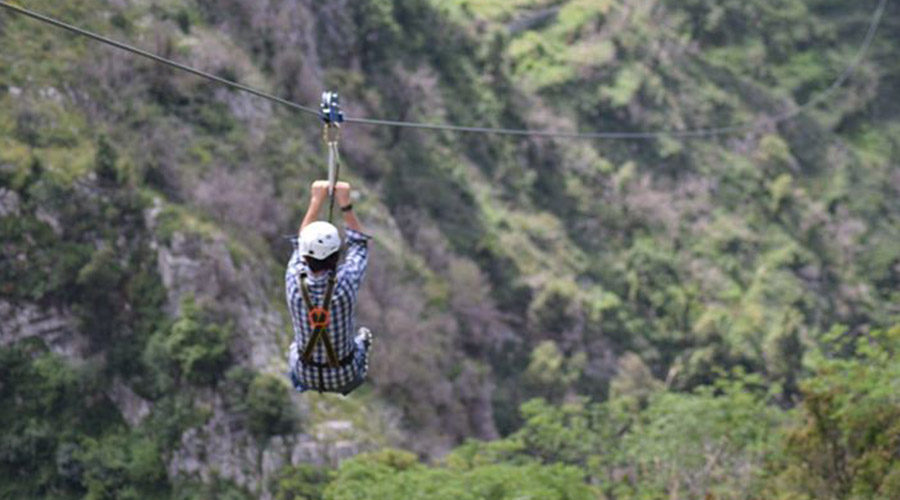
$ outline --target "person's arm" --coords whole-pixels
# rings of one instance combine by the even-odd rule
[[[351,195],[351,186],[345,182],[338,182],[335,188],[335,192],[336,200],[343,214],[343,218],[345,226],[347,229],[358,232],[363,232],[361,225],[352,208]],[[350,210],[344,210],[348,208]]]
[[[350,184],[341,182],[337,185],[335,190],[336,202],[342,210],[346,234],[346,253],[345,258],[339,269],[338,274],[339,283],[349,287],[354,295],[358,292],[367,267],[368,255],[368,241],[370,237],[362,232],[362,227],[352,208],[350,195],[351,191]]]
[[[309,206],[300,226],[300,231],[311,223],[316,221],[322,206],[327,198],[329,185],[328,181],[318,180],[311,185],[311,196]]]

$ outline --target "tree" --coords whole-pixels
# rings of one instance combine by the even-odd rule
[[[771,487],[771,498],[792,498],[834,500],[864,498],[883,499],[900,498],[900,385],[900,326],[891,329],[858,336],[849,335],[842,329],[834,329],[827,338],[832,341],[824,350],[815,351],[810,357],[814,369],[813,374],[801,383],[802,404],[797,424],[787,432],[784,458],[772,464],[777,472]]]
[[[220,378],[230,362],[229,341],[231,337],[231,326],[218,324],[210,321],[198,307],[192,297],[186,297],[181,304],[181,316],[170,327],[162,329],[153,334],[144,353],[145,362],[157,376],[159,385],[163,388],[169,384],[171,379],[202,385],[215,384]]]
[[[117,165],[119,155],[106,135],[101,135],[97,143],[97,149],[94,168],[98,181],[103,185],[115,186],[121,181],[119,171]]]
[[[426,498],[438,500],[509,500],[525,498],[537,498],[549,500],[587,500],[595,497],[590,487],[584,483],[582,473],[577,468],[559,464],[546,466],[534,463],[521,465],[499,464],[475,465],[471,467],[427,467],[419,464],[413,455],[403,452],[387,450],[378,453],[361,455],[345,462],[340,468],[334,481],[326,490],[325,498],[329,500],[405,500],[411,498]]]
[[[777,430],[782,418],[779,410],[767,404],[768,395],[759,389],[763,379],[753,376],[737,376],[734,380],[720,379],[715,386],[700,387],[692,393],[660,393],[653,397],[647,409],[641,413],[624,438],[625,459],[628,488],[638,498],[673,497],[731,499],[757,499],[763,485],[762,471],[766,460],[777,447]]]

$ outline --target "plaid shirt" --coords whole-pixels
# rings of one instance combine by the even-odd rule
[[[368,352],[354,342],[355,323],[354,306],[367,266],[369,236],[353,230],[346,230],[347,246],[345,260],[339,265],[330,309],[331,319],[327,332],[339,360],[353,355],[353,362],[338,368],[320,368],[304,364],[300,357],[312,334],[312,329],[307,318],[308,310],[302,295],[301,276],[305,273],[310,296],[315,306],[322,305],[328,280],[328,273],[313,274],[295,247],[286,271],[286,295],[295,334],[295,339],[290,348],[289,357],[291,376],[295,389],[302,392],[311,389],[327,391],[337,391],[365,377],[367,370]],[[312,362],[323,365],[328,362],[324,343],[321,339],[313,352]],[[319,387],[320,369],[324,387]]]

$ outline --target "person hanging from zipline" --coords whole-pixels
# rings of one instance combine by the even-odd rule
[[[367,374],[372,335],[368,328],[360,328],[355,338],[355,305],[368,262],[368,240],[372,238],[365,234],[353,210],[350,185],[345,182],[335,182],[332,195],[343,215],[346,237],[345,258],[340,262],[342,242],[338,229],[332,223],[317,220],[322,206],[329,197],[329,181],[319,180],[312,183],[310,204],[301,225],[296,247],[287,266],[286,277],[286,295],[295,334],[289,353],[290,378],[297,391],[315,390],[321,392],[334,392],[347,395],[363,383]]]

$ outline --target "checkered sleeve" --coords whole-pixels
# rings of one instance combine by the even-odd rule
[[[287,266],[285,278],[286,290],[286,296],[292,317],[296,320],[300,317],[300,312],[302,308],[302,294],[300,281],[302,274],[308,273],[308,269],[307,265],[296,248],[291,257]]]
[[[368,259],[368,242],[372,237],[360,232],[347,229],[346,234],[347,246],[346,257],[338,272],[338,280],[341,286],[348,286],[352,291],[355,296],[360,287],[367,267]]]

